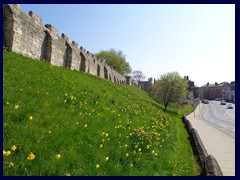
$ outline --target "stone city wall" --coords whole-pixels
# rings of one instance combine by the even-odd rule
[[[126,77],[122,75],[105,63],[105,59],[99,59],[93,54],[86,50],[82,47],[79,48],[77,42],[73,41],[70,43],[68,37],[64,34],[58,35],[58,30],[53,26],[49,24],[43,25],[41,19],[38,15],[31,11],[27,14],[21,11],[21,8],[19,4],[5,4],[3,10],[4,21],[3,28],[3,46],[7,49],[11,51],[19,53],[32,58],[42,60],[50,63],[56,66],[62,66],[73,70],[77,70],[90,73],[90,74],[98,76],[119,84],[127,84]]]

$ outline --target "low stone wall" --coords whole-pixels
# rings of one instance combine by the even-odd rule
[[[199,158],[201,164],[202,172],[201,174],[204,176],[223,176],[223,174],[216,160],[212,155],[208,155],[208,154],[202,142],[196,129],[193,128],[191,123],[184,115],[183,118],[182,118],[188,133],[189,133],[190,141],[193,149],[196,151]]]

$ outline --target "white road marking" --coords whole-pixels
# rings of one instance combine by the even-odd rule
[[[221,124],[217,124],[223,127],[227,128],[227,126]]]

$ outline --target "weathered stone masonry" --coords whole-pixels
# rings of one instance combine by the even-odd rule
[[[73,70],[77,70],[89,73],[111,81],[120,84],[127,84],[126,77],[122,75],[105,63],[105,59],[99,59],[94,55],[82,47],[78,48],[78,43],[74,42],[76,41],[69,42],[69,38],[63,33],[60,37],[58,34],[58,30],[53,26],[49,24],[43,25],[41,19],[38,15],[31,11],[27,14],[21,11],[21,8],[19,4],[4,4],[3,7],[3,16],[4,20],[3,29],[3,47],[7,48],[8,50],[22,54],[29,57],[42,60],[50,63],[56,66],[62,66]]]

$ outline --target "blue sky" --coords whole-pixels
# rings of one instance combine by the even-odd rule
[[[51,24],[57,28],[59,36],[63,33],[67,35],[71,41],[73,40],[90,52],[95,53],[113,48],[117,50],[122,50],[131,66],[133,70],[140,70],[148,77],[159,78],[161,74],[174,71],[179,72],[181,76],[188,75],[190,79],[194,81],[196,86],[201,86],[207,82],[211,83],[227,81],[228,82],[235,80],[235,4],[191,4],[187,5],[181,4],[158,4],[152,5],[144,4],[108,5],[100,4],[96,5],[84,4],[45,5],[43,4],[21,4],[21,8],[26,14],[31,10],[37,14],[42,18],[44,24]]]

